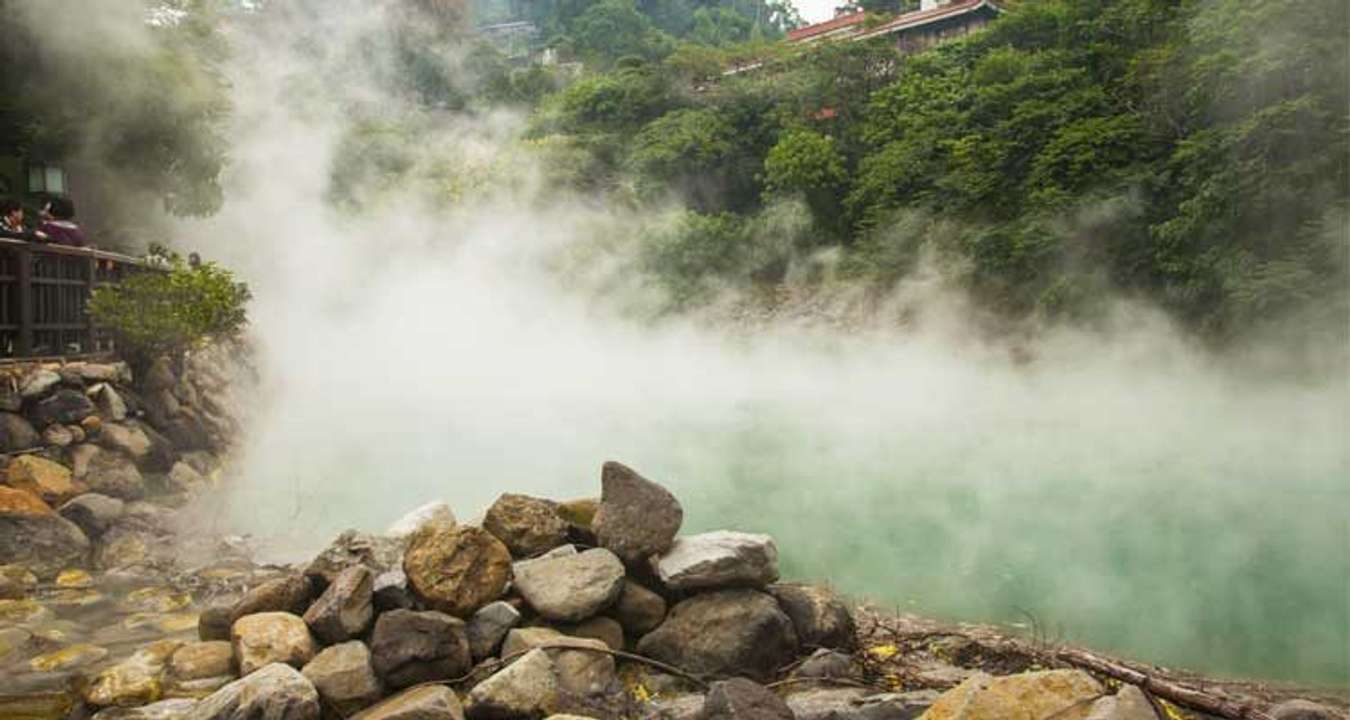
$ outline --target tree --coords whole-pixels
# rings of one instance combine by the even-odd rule
[[[847,176],[844,163],[837,150],[834,138],[806,129],[795,129],[785,133],[768,153],[764,162],[764,172],[767,189],[776,194],[799,194],[804,197],[818,224],[836,234],[844,229],[840,221],[839,207]]]
[[[674,51],[674,40],[654,26],[649,19],[638,11],[632,0],[601,0],[589,6],[571,25],[570,34],[573,50],[587,62],[606,67],[623,57],[636,57],[648,60],[659,60]]]

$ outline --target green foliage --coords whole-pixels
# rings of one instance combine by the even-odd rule
[[[592,4],[571,23],[569,33],[572,50],[587,63],[601,67],[611,67],[619,58],[632,57],[658,61],[674,51],[674,39],[656,28],[646,16],[639,12],[633,0],[600,0]]]
[[[668,294],[668,306],[674,310],[685,309],[714,300],[720,291],[747,287],[753,283],[780,281],[790,260],[791,248],[781,233],[763,232],[759,221],[728,213],[710,214],[684,212],[669,223],[646,233],[642,239],[641,269],[655,277]]]
[[[176,259],[170,270],[144,270],[124,278],[119,284],[102,286],[93,292],[88,309],[95,323],[111,332],[119,352],[131,362],[142,365],[160,355],[176,356],[208,338],[224,338],[236,336],[247,322],[247,304],[252,295],[245,284],[236,281],[230,272],[211,263],[205,263],[193,268]]]

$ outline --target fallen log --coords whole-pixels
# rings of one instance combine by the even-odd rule
[[[1249,702],[1240,702],[1173,681],[1159,678],[1142,671],[1079,649],[1067,648],[1054,652],[1056,659],[1084,670],[1113,678],[1122,682],[1137,686],[1145,692],[1185,708],[1232,720],[1274,720],[1271,716],[1259,707]]]

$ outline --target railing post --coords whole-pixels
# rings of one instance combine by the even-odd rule
[[[16,249],[17,275],[17,288],[19,317],[18,354],[21,358],[32,356],[34,343],[34,305],[32,291],[33,257],[31,249],[27,246]]]
[[[92,315],[89,311],[89,304],[92,298],[92,294],[96,286],[98,259],[91,254],[86,263],[86,284],[83,295],[82,309],[87,319],[84,340],[81,344],[81,352],[88,353],[97,351],[94,323]]]

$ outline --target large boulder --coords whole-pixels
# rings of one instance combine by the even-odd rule
[[[464,621],[441,612],[427,611],[393,610],[380,615],[369,638],[373,668],[389,687],[401,688],[422,682],[459,677],[470,668],[472,662]]]
[[[0,412],[0,452],[11,452],[31,449],[40,446],[40,437],[29,421],[14,412]]]
[[[370,569],[362,565],[354,565],[341,572],[318,599],[305,611],[303,618],[317,638],[325,644],[333,644],[345,641],[363,634],[373,620],[374,614],[372,589],[373,575]]]
[[[249,615],[267,612],[284,612],[296,615],[303,615],[312,600],[311,581],[302,575],[291,575],[264,582],[243,595],[231,608],[229,622],[230,626],[240,618]]]
[[[534,561],[519,565],[514,587],[530,606],[546,619],[556,621],[575,622],[594,616],[613,603],[622,588],[625,572],[622,562],[611,552],[602,548],[596,548],[573,555]]]
[[[660,595],[633,581],[626,579],[616,600],[609,612],[623,627],[625,631],[636,637],[646,634],[659,625],[665,617],[668,605]]]
[[[90,542],[77,525],[53,513],[48,507],[45,513],[34,510],[21,513],[13,512],[0,512],[0,562],[26,566],[41,579],[50,579],[66,568],[88,566],[90,559]]]
[[[146,485],[144,478],[134,462],[122,453],[96,449],[96,453],[85,451],[89,456],[85,463],[82,478],[85,483],[92,491],[126,500],[137,500],[145,497]]]
[[[746,676],[759,680],[769,679],[777,669],[792,660],[799,645],[791,621],[771,596],[754,590],[734,589],[697,595],[676,604],[664,622],[641,639],[637,647],[639,653],[696,673]]]
[[[511,556],[506,546],[492,534],[480,528],[470,526],[449,528],[434,525],[424,528],[413,536],[405,553],[403,569],[414,592],[428,607],[461,617],[468,617],[479,608],[501,596],[511,578]]]
[[[713,683],[706,698],[702,713],[707,720],[795,720],[793,712],[781,698],[763,686],[744,678],[731,678],[733,679]]]
[[[777,601],[792,621],[800,643],[804,646],[814,646],[823,648],[848,649],[855,644],[855,624],[846,604],[829,589],[817,586],[791,583],[771,585],[767,590]]]
[[[544,651],[536,649],[526,654],[518,660],[475,686],[470,693],[466,716],[472,720],[512,720],[544,717],[558,708],[560,691],[552,658]]]
[[[625,465],[611,461],[605,463],[602,469],[602,494],[600,506],[593,519],[592,526],[601,547],[608,549],[630,565],[640,564],[670,548],[683,520],[683,510],[677,499],[665,488],[643,477]]]
[[[388,698],[354,716],[352,720],[464,720],[464,713],[460,702],[454,691],[442,685],[426,685],[410,689]]]
[[[1095,700],[1104,694],[1101,684],[1089,675],[1079,670],[1052,670],[997,677],[978,674],[943,694],[922,717],[926,720],[1015,720],[1021,718],[1044,718],[1053,717],[1057,720],[1085,720]]]
[[[70,470],[60,464],[39,456],[29,454],[16,457],[12,459],[6,469],[6,483],[13,488],[27,491],[42,498],[48,505],[56,506],[72,498],[79,493]]]
[[[234,622],[231,632],[231,639],[241,675],[247,675],[273,663],[284,663],[297,668],[302,667],[314,657],[318,647],[306,624],[301,618],[289,613],[279,612],[267,612],[244,616]]]
[[[762,587],[778,579],[777,550],[772,538],[768,535],[728,531],[716,531],[677,538],[669,549],[655,564],[656,572],[663,583],[670,589],[684,591],[728,587]]]
[[[285,664],[275,663],[266,666],[239,680],[230,683],[195,705],[183,720],[320,720],[321,710],[318,693],[311,683],[297,670]]]
[[[346,530],[340,534],[306,566],[305,575],[313,580],[322,589],[335,580],[340,573],[355,565],[364,566],[377,575],[400,566],[402,559],[402,548],[400,543],[392,539],[352,530]]]
[[[61,389],[53,394],[37,402],[27,414],[36,427],[45,427],[52,424],[77,424],[97,411],[95,406],[84,393],[73,389]]]
[[[360,641],[350,641],[326,648],[320,652],[303,668],[302,673],[315,687],[325,705],[331,708],[343,717],[348,717],[379,700],[382,694],[382,686],[372,667],[371,656],[366,646]]]
[[[502,541],[515,557],[528,557],[542,553],[567,542],[568,523],[558,515],[556,503],[545,499],[517,494],[508,493],[500,496],[486,512],[481,526]]]

